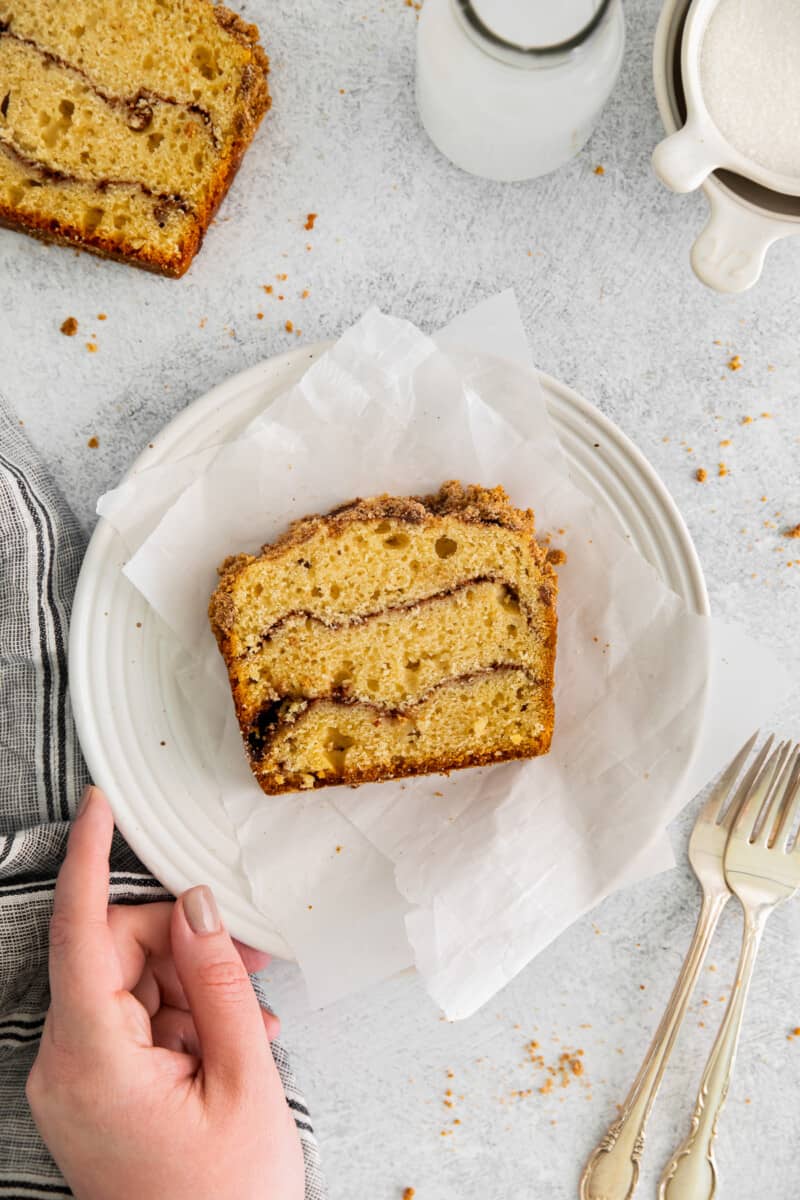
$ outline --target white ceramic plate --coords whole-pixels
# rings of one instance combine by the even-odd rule
[[[244,943],[289,958],[288,946],[251,902],[247,880],[239,867],[238,843],[203,765],[202,747],[172,670],[170,646],[158,619],[121,571],[126,555],[119,536],[101,519],[90,542],[78,582],[71,623],[69,657],[72,702],[81,743],[93,780],[108,793],[120,831],[147,867],[176,895],[199,881],[212,884],[228,929]],[[625,435],[588,402],[549,376],[541,375],[547,404],[577,484],[608,515],[693,612],[708,613],[708,599],[702,572],[690,535],[671,497],[651,466]],[[194,402],[169,423],[131,469],[130,475],[229,440],[283,391],[294,385],[325,344],[280,355],[231,378]]]

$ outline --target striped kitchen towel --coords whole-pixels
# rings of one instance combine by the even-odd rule
[[[48,926],[56,876],[65,848],[69,822],[88,777],[71,716],[67,672],[67,634],[71,603],[84,546],[79,528],[5,403],[0,399],[0,1200],[43,1200],[72,1195],[34,1127],[24,1092],[49,1001],[47,973]],[[273,1052],[302,1141],[306,1170],[306,1200],[324,1200],[326,1193],[317,1146],[308,1112],[282,1045],[273,1042]],[[111,855],[111,903],[143,903],[168,896],[116,834]],[[258,977],[252,979],[260,1001],[266,1004]]]

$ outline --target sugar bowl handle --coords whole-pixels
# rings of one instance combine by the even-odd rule
[[[652,156],[652,165],[656,175],[662,183],[673,191],[680,193],[691,192],[700,186],[706,178],[721,163],[720,154],[714,137],[705,128],[690,119],[684,127],[663,140],[656,146]]]
[[[709,287],[721,293],[739,293],[751,287],[760,277],[768,247],[787,232],[771,217],[765,216],[731,201],[725,196],[720,197],[715,193],[709,194],[710,212],[707,224],[694,243],[691,252],[691,265],[698,278]]]

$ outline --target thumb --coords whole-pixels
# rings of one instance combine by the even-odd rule
[[[213,894],[209,888],[201,885],[185,892],[174,906],[171,927],[171,943],[176,970],[187,998],[199,1039],[206,1087],[210,1089],[218,1087],[229,1095],[242,1092],[253,1079],[263,1080],[273,1062],[258,1001],[236,947],[222,924]]]

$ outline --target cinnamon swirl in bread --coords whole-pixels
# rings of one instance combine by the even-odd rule
[[[63,242],[176,277],[186,271],[270,101],[267,83],[268,60],[258,41],[258,30],[225,8],[205,0],[70,0],[65,5],[46,0],[0,0],[0,223],[49,240]]]
[[[533,513],[513,508],[502,488],[488,489],[449,482],[434,496],[419,498],[380,497],[353,501],[324,516],[305,517],[256,557],[244,555],[226,561],[210,605],[211,623],[228,668],[235,705],[252,769],[262,789],[271,794],[338,783],[356,784],[534,756],[548,751],[552,734],[557,580],[544,550],[535,542]]]

